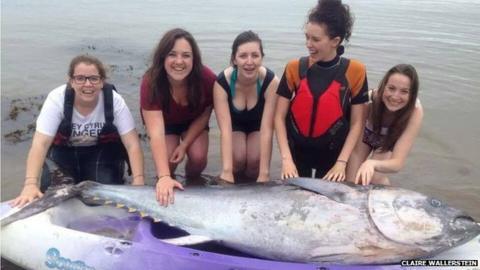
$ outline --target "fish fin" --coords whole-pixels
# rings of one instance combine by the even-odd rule
[[[74,185],[75,182],[73,178],[62,170],[55,162],[49,159],[45,159],[45,166],[49,173],[50,177],[50,185],[45,192],[42,198],[36,200],[22,208],[13,214],[12,214],[1,219],[1,227],[20,219],[23,219],[44,211],[59,204],[63,201],[67,200],[78,195],[80,191],[78,187]]]
[[[186,235],[188,236],[184,236],[175,238],[166,239],[162,239],[162,241],[167,243],[179,246],[193,245],[198,244],[209,242],[214,240],[207,237],[198,235]]]
[[[154,218],[153,221],[155,223],[161,222],[163,220],[156,218]]]
[[[117,203],[116,206],[116,208],[124,208],[125,206],[125,204],[123,204]]]
[[[49,189],[44,193],[43,197],[36,200],[28,204],[14,213],[11,214],[2,218],[0,223],[2,227],[7,225],[15,221],[29,217],[36,214],[44,211],[59,204],[64,201],[76,196],[78,192],[73,185],[63,185],[55,188]]]
[[[292,178],[287,181],[287,184],[299,187],[303,189],[311,191],[325,196],[329,198],[338,202],[345,202],[348,196],[352,196],[352,194],[357,194],[360,190],[356,186],[345,183],[334,182],[321,179],[309,178]]]
[[[127,211],[130,213],[132,213],[137,211],[137,209],[129,207],[128,206]]]

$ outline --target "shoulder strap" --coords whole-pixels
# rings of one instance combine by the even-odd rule
[[[350,63],[350,59],[344,58],[345,57],[340,57],[340,62],[338,70],[335,76],[335,80],[344,84],[345,88],[344,86],[340,91],[340,99],[341,105],[343,112],[347,119],[350,119],[350,105],[351,91],[349,83],[347,78],[346,77],[346,72]]]
[[[345,80],[347,84],[348,82],[346,79],[346,72],[348,68],[350,61],[349,59],[342,57],[340,57],[340,63],[338,69],[335,76],[335,80],[340,81]]]
[[[299,60],[299,75],[300,79],[301,79],[305,78],[309,67],[309,57],[301,57]]]
[[[74,101],[75,97],[75,93],[73,89],[70,84],[67,84],[65,92],[64,101],[64,110],[63,112],[64,116],[64,120],[71,124],[72,120],[73,110]]]
[[[224,71],[222,71],[217,77],[216,81],[217,81],[220,86],[222,86],[222,89],[224,89],[228,96],[229,93],[230,95],[230,87],[227,81]]]
[[[259,78],[257,81],[257,94],[260,98],[261,95],[263,97],[265,92],[273,79],[275,75],[273,71],[267,68],[266,69],[266,74],[264,79],[262,83],[261,84]]]
[[[112,90],[116,90],[115,86],[112,84],[105,83],[103,88],[104,98],[104,105],[105,119],[106,123],[113,123],[114,118],[113,101],[113,94]]]
[[[231,74],[230,81],[230,94],[232,98],[232,100],[235,95],[235,87],[238,75],[238,72],[237,68],[234,68]]]

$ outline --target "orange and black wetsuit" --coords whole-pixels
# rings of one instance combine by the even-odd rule
[[[286,121],[287,132],[290,150],[300,176],[311,177],[311,169],[316,169],[316,177],[323,177],[334,164],[342,148],[349,131],[350,115],[350,105],[360,104],[368,102],[368,86],[365,66],[358,61],[337,56],[333,61],[325,62],[309,63],[308,57],[290,61],[287,65],[278,88],[277,94],[290,100],[290,106]]]

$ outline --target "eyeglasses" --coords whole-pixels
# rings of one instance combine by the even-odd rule
[[[96,84],[100,82],[101,81],[101,77],[97,75],[89,76],[78,75],[74,75],[73,78],[74,82],[78,84],[85,84],[87,80],[89,80],[91,84]]]

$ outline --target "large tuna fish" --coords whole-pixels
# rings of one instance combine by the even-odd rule
[[[189,187],[184,191],[176,192],[175,203],[166,208],[159,206],[152,187],[112,186],[89,182],[79,183],[80,193],[84,200],[101,200],[127,207],[138,211],[151,217],[182,229],[193,235],[203,236],[244,252],[269,259],[302,262],[327,262],[347,264],[394,263],[400,260],[431,256],[470,240],[480,233],[480,226],[470,217],[463,212],[447,206],[442,202],[416,192],[394,187],[376,186],[361,187],[314,179],[299,178],[291,180],[286,184],[271,183],[264,185]]]

